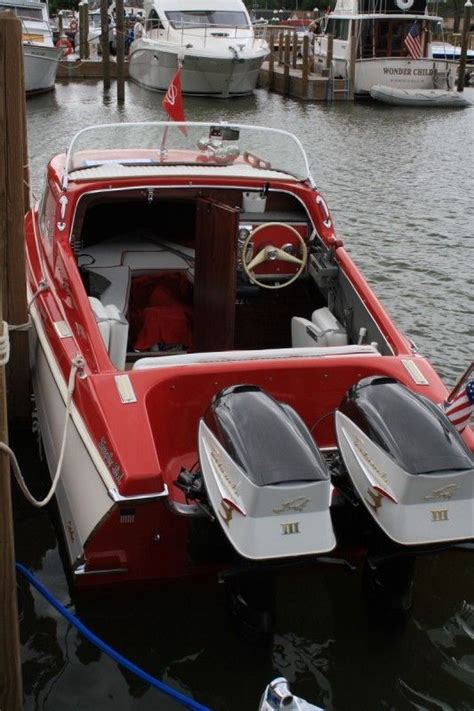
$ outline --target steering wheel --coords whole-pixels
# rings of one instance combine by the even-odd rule
[[[247,276],[251,282],[261,287],[269,289],[277,289],[286,287],[295,281],[301,274],[306,265],[307,261],[308,252],[306,244],[303,238],[295,228],[287,224],[276,222],[269,222],[261,225],[257,227],[248,235],[243,244],[241,252],[242,256],[242,265]],[[278,247],[271,244],[264,245],[253,258],[248,261],[246,257],[248,247],[251,240],[256,248],[255,238],[258,234],[261,237],[264,230],[276,227],[287,231],[289,235],[287,239],[291,240],[291,247],[296,242],[300,248],[302,255],[300,258],[293,255]],[[297,266],[298,268],[296,272],[288,277],[283,277],[284,281],[274,284],[269,284],[255,277],[254,268],[266,262],[276,261],[277,260],[287,262]],[[276,279],[279,275],[271,275]]]

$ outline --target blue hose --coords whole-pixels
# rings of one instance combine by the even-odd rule
[[[20,563],[16,563],[16,569],[24,575],[27,579],[55,609],[89,641],[98,647],[102,652],[146,682],[163,693],[171,697],[188,708],[198,711],[211,711],[208,707],[202,705],[161,682],[147,673],[131,662],[103,641],[86,627],[81,621],[70,612],[58,601],[51,594],[32,574],[29,570]]]

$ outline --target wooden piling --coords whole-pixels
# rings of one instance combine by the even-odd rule
[[[331,77],[332,75],[332,70],[333,48],[333,35],[329,34],[327,36],[327,45],[326,66],[326,70],[325,75]]]
[[[290,92],[290,45],[291,37],[288,31],[285,36],[284,55],[284,80],[283,95],[288,96]]]
[[[90,59],[89,34],[89,7],[88,0],[83,0],[84,4],[83,9],[83,17],[84,31],[83,35],[84,51],[84,59]]]
[[[472,5],[471,0],[467,0],[464,6],[463,27],[461,46],[460,62],[458,70],[457,87],[457,92],[463,92],[464,88],[465,80],[466,64],[470,26],[471,10]]]
[[[117,99],[118,103],[123,103],[125,98],[124,66],[125,56],[125,34],[124,7],[123,0],[116,0],[115,9],[116,7],[116,50],[117,72]]]
[[[3,89],[0,96],[0,154],[3,165],[0,174],[0,332],[3,336],[3,320],[17,323],[18,305],[13,302],[17,297],[24,306],[22,316],[25,320],[26,307],[23,232],[24,205],[23,172],[24,156],[25,96],[21,21],[10,12],[0,14],[0,84]],[[10,711],[21,711],[23,704],[20,651],[11,496],[10,465],[8,455],[0,451],[0,614],[1,618],[0,649],[0,708]],[[16,356],[10,361],[9,382],[15,384],[10,375],[18,375],[18,364],[27,370],[22,371],[23,385],[17,383],[21,391],[27,391],[28,360],[23,358],[21,347],[23,339],[12,339],[12,348]],[[8,443],[7,396],[5,367],[0,365],[0,441]],[[10,387],[10,394],[17,403],[17,394]]]
[[[110,77],[110,64],[109,41],[109,25],[108,4],[107,0],[101,0],[100,6],[101,16],[101,46],[102,58],[103,80],[103,86],[104,90],[110,89],[111,82]]]
[[[303,40],[303,44],[302,67],[302,98],[307,100],[308,94],[308,79],[309,57],[309,37],[304,35]]]
[[[296,69],[297,65],[298,47],[298,36],[296,32],[293,33],[292,46],[292,60],[291,64],[293,69]]]
[[[352,25],[352,32],[350,40],[350,56],[348,82],[348,99],[353,101],[355,92],[355,78],[356,68],[357,48],[358,26],[357,28],[358,22],[353,20]]]
[[[273,90],[274,86],[274,39],[275,39],[273,30],[270,30],[269,41],[270,54],[269,55],[269,90]]]
[[[26,111],[21,23],[9,12],[2,16],[2,31],[0,85],[3,89],[0,98],[0,159],[3,163],[3,168],[0,172],[0,228],[6,247],[2,254],[5,259],[6,276],[1,282],[0,286],[3,291],[3,303],[4,319],[11,324],[24,324],[27,320],[27,306],[25,282],[25,261],[23,224],[25,213],[29,207],[29,193],[27,160]],[[10,416],[27,422],[31,415],[31,408],[29,382],[28,339],[26,332],[13,332],[11,336],[11,348],[14,355],[9,364],[7,374],[9,396]]]

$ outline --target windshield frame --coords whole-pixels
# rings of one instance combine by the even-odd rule
[[[244,11],[232,10],[220,10],[214,9],[212,10],[166,10],[165,15],[166,19],[173,28],[178,30],[197,29],[215,28],[215,27],[247,30],[251,27],[247,16]],[[236,16],[240,16],[245,24],[233,22],[225,22],[217,21],[222,15]],[[186,22],[185,20],[189,15],[189,18],[198,17],[209,17],[209,21],[205,22]],[[184,18],[181,20],[171,18],[176,15]],[[217,18],[213,17],[217,15]]]
[[[108,134],[115,129],[119,129],[130,134],[133,128],[143,130],[156,130],[161,132],[161,145],[157,142],[152,149],[139,145],[128,148],[118,146],[118,150],[132,150],[137,152],[146,150],[158,152],[161,157],[158,167],[163,167],[173,165],[186,165],[186,160],[175,162],[166,160],[168,149],[166,145],[166,140],[169,136],[169,129],[175,130],[179,129],[180,133],[192,129],[198,129],[201,134],[211,135],[212,131],[226,129],[239,132],[239,141],[242,131],[244,139],[246,133],[254,132],[264,136],[266,140],[274,135],[275,143],[275,155],[279,153],[277,146],[281,146],[281,140],[285,136],[287,145],[294,145],[294,150],[299,152],[300,173],[292,172],[285,166],[276,165],[270,169],[288,175],[291,179],[301,182],[308,181],[313,187],[315,184],[309,166],[307,155],[300,140],[293,134],[285,130],[252,125],[221,122],[168,122],[115,123],[101,124],[87,127],[81,130],[74,135],[67,151],[64,173],[62,184],[63,190],[67,190],[69,179],[73,173],[81,169],[74,165],[74,156],[79,153],[112,151],[111,146],[80,147],[81,138],[94,132]],[[184,153],[192,151],[197,155],[199,150],[197,144],[191,148],[185,146]],[[128,159],[113,158],[111,162],[126,164]],[[101,165],[107,164],[107,159],[99,158],[96,162]],[[241,152],[243,156],[249,147],[244,145]],[[217,166],[210,160],[206,167],[213,167]],[[263,162],[272,156],[261,155]],[[148,160],[144,163],[157,165],[157,162]],[[194,159],[193,164],[201,164]],[[298,165],[298,161],[293,161],[293,165]]]

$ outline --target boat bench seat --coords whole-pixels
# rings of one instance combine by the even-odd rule
[[[343,356],[358,356],[362,355],[373,356],[380,356],[379,351],[373,345],[344,345],[346,346],[322,347],[286,348],[274,349],[221,351],[202,353],[191,353],[166,356],[155,356],[140,358],[133,365],[132,370],[138,370],[166,367],[204,365],[212,363],[230,363],[240,361],[306,359]]]
[[[131,279],[131,271],[129,266],[120,266],[99,267],[95,266],[82,268],[82,271],[86,276],[89,286],[87,290],[89,295],[99,299],[104,306],[115,305],[122,313],[126,314],[128,310],[128,305],[130,293]],[[95,279],[96,275],[99,279]]]
[[[126,361],[128,337],[129,325],[127,320],[123,314],[116,305],[110,304],[105,306],[98,298],[93,297],[89,297],[90,303],[106,348],[112,362],[118,370],[124,370]]]

